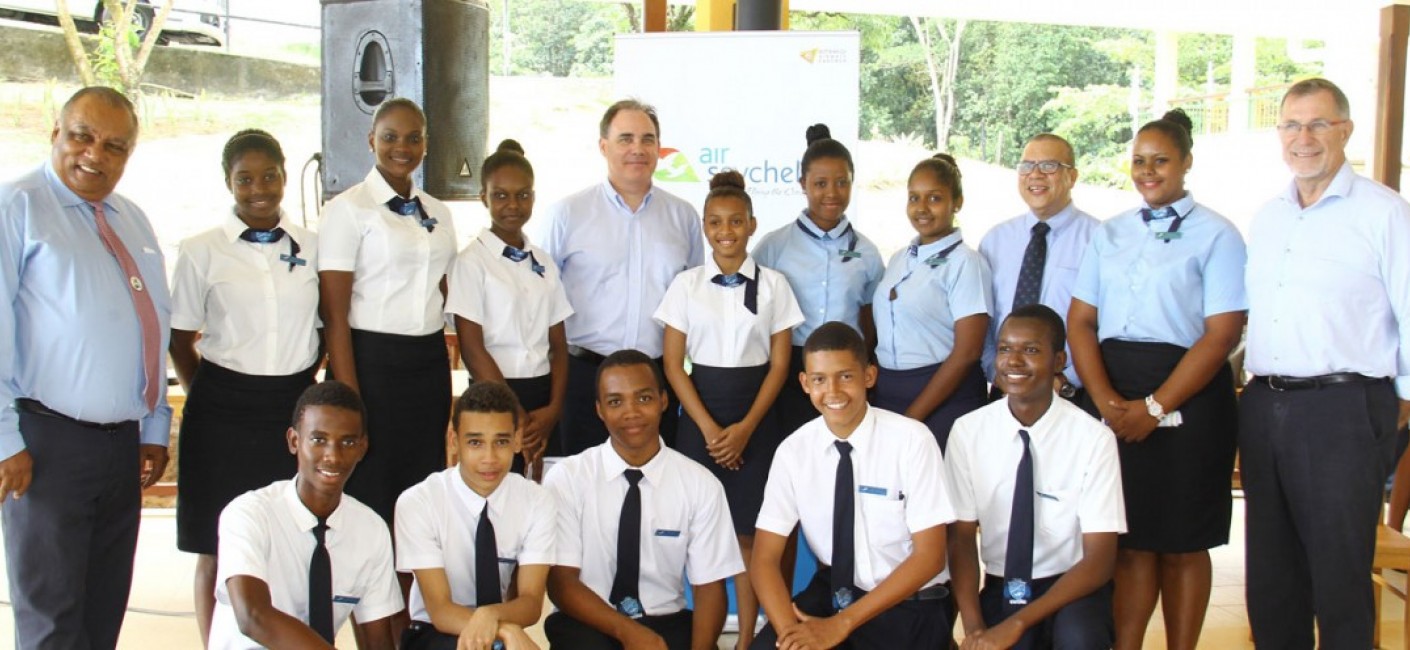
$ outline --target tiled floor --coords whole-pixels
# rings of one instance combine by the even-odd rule
[[[119,646],[125,650],[160,648],[173,650],[198,649],[199,642],[193,617],[190,586],[194,557],[175,550],[174,512],[170,510],[149,510],[144,513],[137,560],[137,575],[131,600],[131,607]],[[1213,551],[1214,585],[1200,648],[1232,650],[1254,647],[1249,639],[1243,589],[1243,501],[1236,498],[1231,544]],[[1402,647],[1403,622],[1401,602],[1389,597],[1384,602],[1382,647]],[[1158,608],[1146,638],[1145,648],[1163,650],[1165,646]],[[13,617],[0,612],[0,648],[12,647]],[[338,645],[344,648],[355,648],[349,630],[345,629]],[[720,648],[733,648],[734,639],[731,634],[721,640]],[[545,647],[540,624],[530,631]],[[8,599],[5,582],[0,579],[0,595]],[[1404,580],[1403,575],[1391,580]]]

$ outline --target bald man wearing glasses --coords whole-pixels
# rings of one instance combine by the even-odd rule
[[[999,325],[1014,309],[1037,302],[1048,306],[1066,319],[1081,258],[1099,221],[1072,204],[1071,191],[1078,177],[1073,148],[1066,140],[1055,134],[1043,133],[1032,137],[1027,143],[1017,168],[1017,190],[1030,210],[996,226],[985,235],[978,249],[991,268],[996,311],[993,316],[982,359],[982,366],[990,383],[994,380],[996,337]],[[1062,384],[1061,395],[1074,399],[1081,383],[1070,364],[1060,375]]]
[[[1320,78],[1293,84],[1283,98],[1278,128],[1285,162],[1294,176],[1288,188],[1262,207],[1249,228],[1246,279],[1249,302],[1246,367],[1254,376],[1241,397],[1239,444],[1247,511],[1247,602],[1253,635],[1259,647],[1312,649],[1314,619],[1324,648],[1371,648],[1375,615],[1370,575],[1384,483],[1392,464],[1395,430],[1406,423],[1410,394],[1410,205],[1394,191],[1353,172],[1344,151],[1353,129],[1347,97],[1334,83]]]

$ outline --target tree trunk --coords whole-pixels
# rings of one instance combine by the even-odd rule
[[[174,0],[165,0],[155,14],[152,22],[142,42],[136,59],[133,63],[132,77],[134,80],[132,90],[137,91],[136,84],[140,82],[145,70],[145,67],[173,7]]]
[[[952,38],[944,32],[943,26],[937,22],[937,27],[946,41],[948,52],[945,75],[943,81],[942,95],[945,97],[943,117],[937,109],[937,137],[940,142],[947,143],[952,126],[955,109],[955,86],[961,54],[962,36],[968,22],[962,18],[956,21]]]
[[[909,19],[918,39],[923,55],[929,80],[929,86],[933,102],[936,128],[936,150],[944,150],[948,133],[943,133],[942,119],[947,109],[941,87],[938,68],[934,52],[931,46],[931,39],[929,31],[926,25],[930,19],[919,18],[911,15]]]
[[[96,77],[83,45],[76,26],[66,0],[56,0],[56,7],[59,21],[69,53],[78,71],[80,79],[84,86],[91,86],[96,84]]]

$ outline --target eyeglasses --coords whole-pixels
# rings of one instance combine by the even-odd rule
[[[1342,120],[1330,121],[1322,119],[1318,119],[1306,124],[1304,124],[1294,121],[1289,121],[1276,125],[1276,129],[1282,134],[1286,136],[1299,135],[1304,129],[1314,136],[1319,136],[1328,132],[1332,127],[1346,123],[1349,120]]]
[[[1025,160],[1020,162],[1017,166],[1017,171],[1022,175],[1029,175],[1036,169],[1045,174],[1053,174],[1064,168],[1074,169],[1075,166],[1054,160],[1034,161],[1029,161]]]

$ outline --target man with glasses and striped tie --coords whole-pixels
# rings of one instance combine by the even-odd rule
[[[90,87],[77,92],[64,104],[53,132],[51,162],[0,186],[0,290],[5,308],[0,311],[0,503],[18,648],[113,648],[117,642],[131,585],[139,522],[141,489],[156,482],[166,467],[171,411],[166,402],[166,353],[171,305],[160,246],[143,211],[113,191],[138,140],[138,120],[130,100],[112,88]]]
[[[1031,138],[1026,145],[1017,168],[1018,192],[1030,210],[995,226],[982,239],[979,250],[991,269],[996,311],[993,315],[981,365],[991,383],[995,381],[995,346],[999,325],[1016,308],[1035,303],[1046,304],[1065,319],[1083,253],[1099,221],[1075,206],[1070,195],[1078,176],[1073,148],[1065,139],[1050,133],[1042,133]],[[1060,394],[1074,400],[1081,383],[1070,363],[1059,376]],[[999,390],[996,385],[992,393],[996,396]]]

